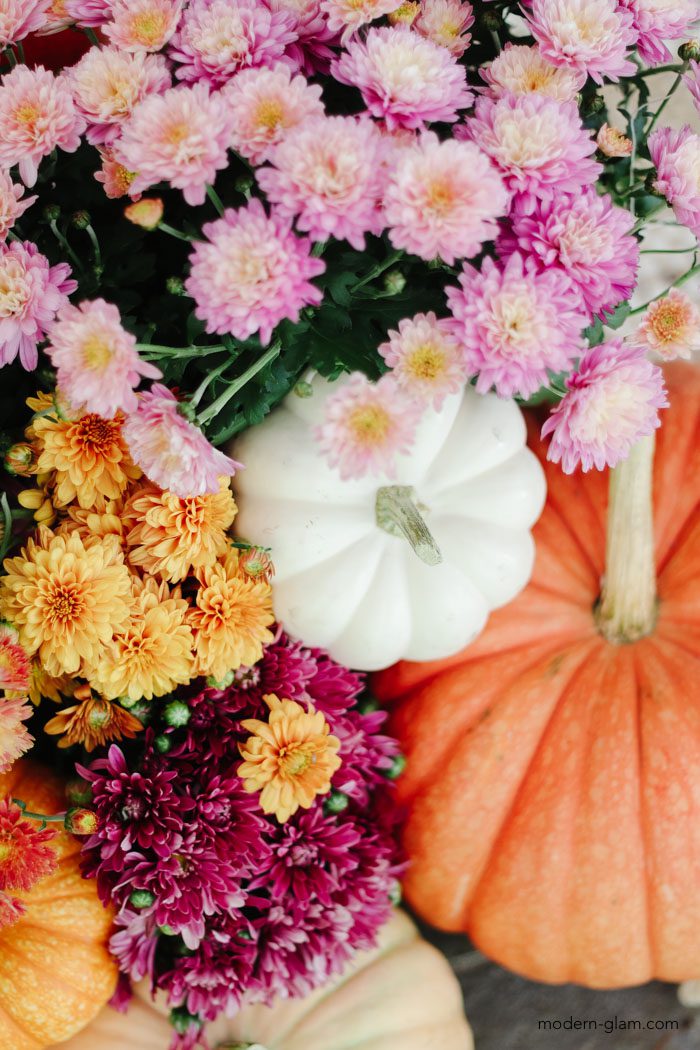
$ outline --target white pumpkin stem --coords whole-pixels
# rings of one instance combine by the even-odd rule
[[[416,503],[414,490],[409,486],[390,485],[380,488],[377,492],[375,507],[377,524],[389,534],[406,538],[417,556],[425,563],[432,566],[442,562],[442,555]]]
[[[633,448],[629,457],[610,472],[605,573],[597,616],[598,628],[607,640],[614,644],[624,644],[637,641],[654,631],[657,614],[656,575],[653,521],[652,485],[655,437],[642,438]]]

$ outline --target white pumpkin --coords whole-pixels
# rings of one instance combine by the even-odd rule
[[[481,632],[490,610],[509,602],[528,582],[535,555],[530,530],[542,510],[545,496],[545,477],[535,457],[525,446],[526,430],[522,414],[514,402],[476,393],[471,387],[445,400],[440,411],[429,410],[420,423],[412,451],[399,457],[396,475],[344,480],[327,464],[312,431],[323,420],[326,396],[338,386],[315,376],[308,398],[293,392],[263,423],[247,431],[235,443],[231,453],[247,467],[235,477],[239,536],[271,549],[275,567],[274,604],[277,618],[289,633],[308,645],[326,648],[337,661],[361,670],[379,670],[401,659],[422,661],[444,658],[460,650]]]

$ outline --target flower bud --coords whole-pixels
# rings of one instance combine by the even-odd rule
[[[154,738],[154,744],[157,751],[161,754],[166,754],[171,750],[172,744],[171,737],[165,734],[160,734]]]
[[[401,293],[406,286],[406,278],[402,272],[398,270],[391,270],[384,276],[384,287],[386,291],[393,295]]]
[[[405,756],[399,753],[393,757],[392,761],[390,766],[382,771],[383,775],[388,779],[393,780],[397,779],[401,774],[405,768],[406,762]]]
[[[310,398],[313,394],[313,388],[312,384],[301,379],[294,387],[294,391],[295,395],[301,398]]]
[[[76,229],[85,230],[91,225],[91,215],[85,210],[77,210],[71,217],[71,223]]]
[[[496,31],[500,29],[502,25],[502,17],[497,11],[485,11],[482,15],[482,22],[485,28],[489,30]]]
[[[171,926],[167,924],[157,927],[158,932],[163,935],[169,937],[173,937],[178,935],[177,931]]]
[[[249,174],[238,178],[234,184],[236,191],[249,198],[254,184],[254,180]]]
[[[35,450],[31,444],[27,442],[21,442],[11,446],[4,455],[4,466],[8,473],[14,476],[26,477],[32,475],[35,471],[37,459]]]
[[[700,61],[700,41],[693,39],[683,43],[678,50],[678,54],[682,61],[687,62],[691,60]]]
[[[124,212],[125,218],[133,224],[149,231],[155,229],[162,220],[164,212],[164,204],[160,198],[144,198],[125,207]]]
[[[594,94],[588,101],[585,110],[586,116],[590,116],[602,112],[606,105],[605,99],[598,94]]]
[[[390,902],[393,906],[397,906],[401,903],[402,897],[402,888],[400,883],[396,879],[389,893],[389,898]]]
[[[132,892],[129,898],[129,903],[135,908],[139,910],[149,908],[155,901],[155,896],[150,892],[144,889],[137,889]]]
[[[186,295],[185,290],[184,281],[179,277],[175,276],[167,277],[166,284],[166,288],[169,293],[173,295],[182,296]]]
[[[341,791],[332,790],[324,804],[324,810],[327,815],[333,815],[341,813],[346,810],[349,804],[349,797]]]
[[[67,811],[64,822],[65,829],[73,834],[83,836],[95,834],[98,829],[99,823],[97,815],[94,811],[88,809],[77,807],[73,807]]]
[[[222,691],[230,687],[234,681],[235,675],[235,671],[229,670],[221,679],[217,679],[212,676],[207,677],[206,681],[208,687]]]
[[[186,1035],[192,1028],[200,1028],[202,1023],[197,1014],[192,1014],[183,1006],[174,1008],[170,1012],[169,1018],[172,1026],[179,1035]]]
[[[60,206],[56,204],[47,204],[43,210],[43,217],[49,222],[56,222],[60,216],[61,212]]]
[[[163,713],[163,717],[166,724],[174,728],[184,726],[190,721],[190,711],[189,707],[184,701],[178,700],[174,700],[166,705]]]
[[[633,148],[632,140],[617,129],[605,123],[601,127],[598,132],[596,139],[598,149],[606,156],[612,158],[620,158],[630,156]]]
[[[372,694],[368,693],[363,696],[359,699],[357,706],[360,713],[365,714],[371,713],[379,709],[379,705],[378,700]]]
[[[74,806],[89,806],[93,799],[91,784],[79,777],[75,777],[68,781],[65,788],[65,795],[68,803]]]

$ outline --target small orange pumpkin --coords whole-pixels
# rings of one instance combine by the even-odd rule
[[[54,872],[40,881],[28,892],[12,891],[26,903],[26,913],[17,923],[0,930],[0,1050],[41,1050],[76,1033],[94,1017],[114,992],[118,968],[106,949],[113,913],[103,907],[97,896],[95,882],[82,879],[79,868],[80,842],[62,830],[51,843],[58,856],[58,864]],[[51,815],[65,808],[62,786],[57,778],[31,761],[17,762],[8,773],[0,777],[0,798],[10,795],[22,799],[30,810]]]
[[[263,1050],[431,1050],[473,1050],[473,1040],[463,1012],[460,988],[443,955],[420,938],[414,926],[406,916],[398,911],[382,931],[377,949],[358,955],[346,974],[302,1000],[288,1000],[270,1008],[260,1005],[243,1009],[234,1019],[222,1018],[207,1027],[206,1034],[211,1046]],[[141,986],[125,1017],[108,1008],[84,1032],[60,1048],[63,1050],[167,1050],[172,1034],[162,997],[151,1003],[147,987]]]
[[[455,658],[427,664],[399,664],[374,678],[377,694],[393,706],[392,731],[399,736],[408,762],[397,789],[409,812],[403,842],[412,861],[405,883],[407,898],[423,917],[445,929],[467,931],[483,952],[521,974],[547,982],[573,981],[594,987],[628,986],[658,978],[676,983],[700,974],[700,400],[700,370],[680,364],[667,372],[671,407],[663,416],[654,466],[657,618],[654,627],[638,640],[606,639],[597,627],[596,611],[605,564],[607,477],[596,472],[568,477],[544,460],[545,450],[535,437],[532,441],[546,469],[549,489],[548,504],[535,530],[536,564],[532,583],[513,603],[495,613],[482,637]],[[645,582],[632,572],[633,550],[645,530],[644,507],[632,525],[607,534],[623,547],[615,561],[644,605]],[[651,451],[647,479],[648,557],[654,610],[654,553],[650,489]],[[617,482],[636,468],[624,464],[614,472]]]

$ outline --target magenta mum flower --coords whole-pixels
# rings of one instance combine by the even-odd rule
[[[615,206],[607,195],[598,195],[594,189],[585,189],[576,194],[563,194],[545,202],[539,202],[531,213],[520,207],[517,199],[510,216],[510,225],[497,244],[500,256],[506,257],[518,250],[540,272],[554,268],[564,273],[577,289],[589,314],[598,315],[605,310],[610,311],[620,302],[628,298],[634,290],[639,259],[639,243],[631,233],[635,219],[628,210]]]
[[[544,95],[531,94],[520,96],[507,95],[496,100],[480,99],[476,105],[475,116],[465,125],[464,137],[469,137],[489,155],[502,173],[507,187],[511,192],[523,195],[523,203],[532,208],[536,199],[551,199],[553,195],[568,191],[577,191],[580,187],[594,183],[603,167],[591,158],[597,148],[591,133],[583,128],[577,106],[574,102],[560,102]]]
[[[485,258],[480,272],[465,263],[458,287],[447,287],[448,304],[455,320],[453,331],[463,347],[468,373],[477,376],[476,389],[483,394],[493,387],[501,397],[519,396],[528,398],[549,381],[548,371],[559,372],[568,368],[583,346],[582,331],[587,322],[578,294],[564,274],[554,269],[536,273],[527,269],[523,256],[515,251],[501,269],[489,258]]]
[[[171,42],[170,57],[179,64],[175,74],[180,80],[209,82],[212,87],[220,87],[245,68],[274,65],[285,58],[286,48],[297,38],[293,17],[285,12],[272,10],[266,3],[259,0],[192,0],[185,11],[177,33]]]
[[[688,227],[700,239],[700,135],[693,133],[686,125],[678,131],[668,127],[657,128],[649,137],[648,146],[652,161],[656,168],[655,188],[666,197],[680,223]]]
[[[202,432],[181,413],[176,396],[162,384],[153,384],[151,389],[140,394],[137,410],[126,417],[123,432],[132,458],[148,478],[163,489],[184,498],[220,491],[220,476],[231,477],[242,465],[212,447]]]
[[[11,362],[19,355],[22,366],[29,371],[36,367],[38,360],[37,344],[44,339],[61,307],[67,302],[67,296],[77,289],[77,283],[69,277],[72,268],[63,262],[52,267],[33,243],[14,241],[9,244],[0,244],[0,367]]]
[[[380,234],[383,228],[380,202],[385,182],[382,162],[386,149],[383,138],[371,120],[364,118],[319,115],[308,119],[287,132],[271,156],[271,166],[257,171],[258,182],[279,215],[286,219],[296,218],[296,226],[317,241],[324,241],[330,237],[346,240],[358,250],[364,249],[366,233]]]
[[[373,116],[383,118],[390,130],[397,127],[420,128],[427,122],[454,122],[459,111],[472,105],[473,96],[467,85],[465,69],[448,50],[404,27],[370,29],[364,41],[357,39],[350,41],[345,52],[332,65],[333,76],[341,82],[358,88],[368,109]]]
[[[660,425],[658,411],[668,405],[662,371],[647,359],[643,348],[630,346],[617,339],[592,348],[582,358],[576,370],[567,381],[567,393],[542,427],[542,436],[553,435],[547,457],[554,462],[561,462],[564,473],[572,473],[580,463],[583,471],[613,467],[627,456],[632,446],[642,437],[649,435]]]
[[[307,76],[319,71],[327,72],[334,54],[328,43],[337,43],[337,35],[329,29],[325,15],[321,10],[321,0],[267,0],[267,4],[272,11],[283,12],[291,17],[297,40],[288,46],[287,54]]]
[[[615,81],[620,77],[633,74],[637,66],[628,58],[628,51],[635,43],[638,35],[631,15],[618,0],[532,0],[531,9],[527,16],[528,25],[544,57],[556,65],[574,69],[602,84],[604,78]]]
[[[29,34],[41,29],[46,21],[46,10],[52,0],[5,0],[0,6],[0,48],[21,40]]]
[[[696,0],[620,0],[621,6],[628,9],[632,15],[634,27],[637,33],[637,47],[640,57],[649,64],[655,65],[672,59],[672,54],[664,42],[684,38],[698,18],[698,8]]]
[[[268,343],[273,330],[282,319],[298,320],[300,310],[306,305],[321,303],[322,291],[309,282],[326,270],[323,261],[311,256],[311,244],[308,238],[299,238],[292,232],[289,222],[274,212],[268,217],[261,202],[256,199],[238,210],[228,209],[223,217],[202,227],[208,241],[198,242],[191,256],[191,273],[184,286],[196,303],[196,315],[206,323],[208,332],[233,334],[236,338],[245,339],[258,331],[262,344]]]

